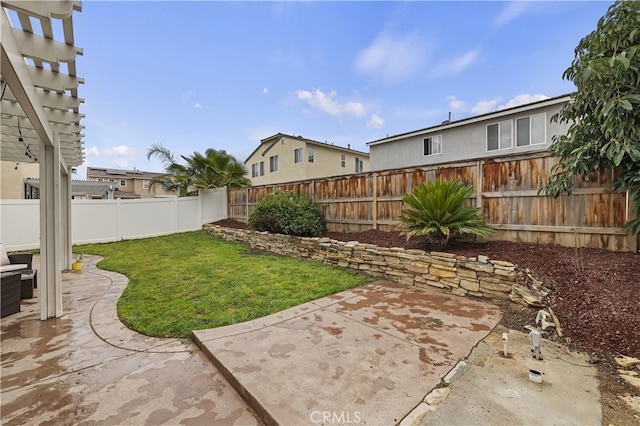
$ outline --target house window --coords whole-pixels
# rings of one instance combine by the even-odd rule
[[[108,179],[110,180],[108,181],[113,183],[117,181],[114,179]]]
[[[257,177],[258,175],[259,169],[259,165],[258,163],[254,163],[253,165],[252,163],[252,177]]]
[[[103,178],[97,178],[96,181],[99,182],[103,182]]]
[[[261,161],[259,164],[260,167],[259,168],[260,176],[264,176],[264,161]]]
[[[122,179],[121,181],[120,179],[120,187],[126,187],[126,180]]]
[[[508,120],[499,123],[493,124],[487,126],[487,150],[490,151],[494,150],[512,148],[512,121]]]
[[[546,141],[546,114],[542,113],[528,117],[521,118],[516,120],[516,146],[524,146],[540,144],[544,144]]]
[[[346,167],[346,156],[345,154],[341,154],[341,167],[344,168]]]
[[[150,181],[145,179],[144,181],[143,179],[143,189],[147,189],[147,191],[150,187]]]
[[[308,148],[308,161],[309,163],[313,163],[314,161],[314,148]]]
[[[440,135],[426,138],[423,141],[423,155],[427,156],[429,155],[442,154],[442,136]]]
[[[355,160],[355,171],[356,173],[360,173],[363,172],[363,160],[358,157],[356,157]]]
[[[299,148],[294,150],[294,163],[299,163],[303,161],[303,148]]]
[[[278,155],[276,155],[270,157],[270,172],[274,172],[278,171]]]

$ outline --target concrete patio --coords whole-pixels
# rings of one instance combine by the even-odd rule
[[[63,317],[40,321],[39,289],[34,291],[34,298],[22,300],[21,312],[1,319],[1,402],[2,425],[48,424],[64,425],[93,424],[113,425],[174,424],[228,425],[233,424],[253,425],[260,424],[244,402],[193,343],[187,340],[150,338],[127,329],[118,319],[115,304],[129,281],[125,276],[96,268],[97,257],[85,256],[82,273],[63,272],[63,301],[65,312]],[[36,255],[33,265],[38,268]]]
[[[125,276],[97,269],[95,256],[86,256],[82,273],[63,273],[65,316],[41,322],[38,295],[22,302],[22,312],[1,319],[2,356],[1,379],[2,425],[45,424],[159,425],[164,424],[242,425],[361,424],[379,425],[458,424],[600,424],[601,413],[595,369],[577,354],[545,344],[545,361],[531,361],[525,334],[495,328],[502,315],[497,306],[429,290],[395,285],[381,281],[312,301],[251,322],[194,332],[195,344],[189,340],[150,338],[123,327],[116,315],[116,302],[129,281]],[[502,358],[500,332],[509,332],[513,339],[511,356]],[[528,380],[527,369],[534,366],[546,374],[543,385]]]

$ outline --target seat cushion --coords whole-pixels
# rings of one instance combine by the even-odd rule
[[[1,242],[0,244],[0,265],[8,265],[11,263],[7,253]]]
[[[3,264],[1,265],[0,266],[0,272],[7,272],[20,270],[29,268],[29,264]]]

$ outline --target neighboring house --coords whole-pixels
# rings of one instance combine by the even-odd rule
[[[110,199],[119,198],[114,195],[118,193],[112,189],[110,184],[101,182],[89,181],[81,181],[71,180],[71,195],[72,199]],[[36,178],[27,178],[24,183],[26,199],[40,199],[40,181]]]
[[[18,163],[10,161],[0,161],[0,199],[23,199],[27,198],[27,188],[25,183],[28,178],[35,178],[39,177],[39,163]]]
[[[547,151],[554,135],[566,134],[568,127],[567,123],[551,123],[550,118],[559,111],[570,99],[570,93],[545,100],[451,122],[446,121],[438,125],[369,142],[371,162],[371,171],[378,171],[436,164],[542,151]]]
[[[38,163],[18,163],[7,161],[0,161],[0,199],[40,199],[40,183],[39,174],[40,172]],[[111,199],[120,198],[124,199],[141,198],[141,195],[133,191],[121,190],[118,185],[119,181],[115,182],[112,178],[97,178],[96,180],[88,181],[71,180],[71,195],[73,199]]]
[[[260,144],[244,162],[253,186],[279,183],[360,173],[369,171],[369,154],[352,149],[307,139],[300,136],[295,136],[280,133],[261,140]]]
[[[176,196],[175,192],[170,192],[164,191],[161,184],[151,185],[153,179],[164,175],[164,173],[151,172],[147,172],[136,170],[130,170],[102,168],[87,167],[87,181],[106,182],[113,186],[115,191],[114,198],[152,198],[159,197]]]

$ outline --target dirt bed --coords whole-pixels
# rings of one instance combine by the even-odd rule
[[[561,325],[563,336],[552,335],[547,337],[565,344],[573,349],[588,353],[593,363],[599,366],[603,404],[603,423],[619,425],[640,424],[640,417],[624,405],[616,395],[628,395],[640,397],[640,391],[628,385],[618,376],[613,356],[622,355],[640,358],[640,253],[620,253],[594,249],[575,249],[552,244],[547,245],[498,241],[479,243],[453,243],[444,250],[438,247],[430,246],[424,238],[413,238],[408,241],[397,232],[370,230],[354,234],[327,232],[323,236],[342,241],[357,241],[385,247],[398,247],[451,252],[468,257],[484,255],[493,260],[509,261],[536,274],[553,290],[550,304]],[[524,325],[533,325],[537,311],[506,301],[503,305],[504,318],[501,323],[506,327],[526,332]],[[223,226],[247,229],[245,224],[232,220],[226,220],[216,223]]]

